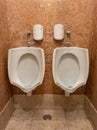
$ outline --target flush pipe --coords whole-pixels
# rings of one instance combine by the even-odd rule
[[[27,33],[27,46],[30,47],[31,45],[31,39],[32,33],[33,32],[29,31]]]
[[[68,97],[70,96],[70,93],[65,91],[64,92],[65,96]]]
[[[27,96],[31,96],[32,95],[32,91],[28,92],[27,91]]]
[[[70,31],[66,31],[67,40],[66,41],[66,45],[67,47],[71,46],[71,32]]]

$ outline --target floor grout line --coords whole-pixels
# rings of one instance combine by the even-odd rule
[[[23,127],[23,130],[42,130],[42,126],[44,129],[46,126],[45,127],[46,123],[48,127],[50,123],[51,126],[49,126],[53,128],[59,127],[59,130],[62,130],[60,129],[64,127],[65,128],[67,129],[65,130],[71,130],[71,127],[68,126],[71,125],[68,123],[72,123],[71,124],[74,123],[73,125],[75,124],[76,126],[75,122],[72,122],[74,117],[74,121],[75,121],[79,120],[77,121],[79,122],[83,121],[82,122],[87,119],[88,120],[86,117],[86,115],[84,111],[85,110],[73,110],[69,111],[61,110],[62,111],[56,110],[50,110],[51,113],[49,113],[53,118],[51,119],[53,120],[43,120],[43,115],[46,114],[46,110],[44,110],[44,112],[40,110],[36,111],[38,110],[34,111],[37,113],[35,113],[32,111],[27,111],[27,112],[21,109],[19,110],[15,110],[12,116],[8,125],[5,130],[14,130],[12,129],[9,129],[11,126],[13,122],[13,120],[15,121],[16,118],[16,123],[14,122],[15,123],[15,127],[16,126],[18,127],[19,124],[17,124],[18,123],[22,123],[21,124],[25,122],[23,121],[27,121],[30,117],[31,119],[31,121],[30,119],[28,123],[29,125],[29,129],[24,129]],[[34,129],[34,127],[37,127],[37,129]],[[34,117],[34,116],[36,116],[35,120]],[[64,114],[64,115],[60,115],[60,114]],[[16,130],[18,129],[16,129],[15,128],[13,129]],[[92,130],[94,129],[90,129],[88,130]],[[48,110],[47,110],[48,112],[47,113],[50,111]],[[18,117],[19,119],[17,122]],[[56,117],[53,117],[54,115]],[[59,124],[60,126],[57,125]],[[78,128],[78,123],[77,125]],[[40,115],[39,113],[40,111]],[[62,116],[62,118],[60,117]],[[84,128],[84,126],[82,127]],[[51,130],[53,130],[52,128]],[[78,130],[80,130],[79,128]],[[86,129],[82,129],[84,130]],[[21,117],[22,116],[24,117]],[[37,126],[38,125],[40,126]],[[13,128],[14,126],[12,127]]]

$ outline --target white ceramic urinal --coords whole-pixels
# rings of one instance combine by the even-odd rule
[[[15,48],[9,49],[8,56],[8,73],[9,79],[11,83],[11,84],[15,85],[20,88],[23,92],[30,93],[38,86],[41,84],[42,84],[43,78],[44,78],[45,64],[44,52],[43,49],[34,47],[18,47],[20,48]]]
[[[89,58],[88,49],[75,47],[62,47],[54,49],[53,56],[53,76],[55,84],[62,88],[66,92],[71,93],[75,91],[75,90],[83,85],[85,85],[87,80],[89,69]]]

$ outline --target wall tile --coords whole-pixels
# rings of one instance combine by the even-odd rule
[[[42,47],[43,48],[45,52],[46,66],[46,71],[43,84],[36,89],[33,93],[64,93],[64,91],[62,90],[54,84],[52,74],[52,59],[53,49],[57,47],[64,46],[66,41],[66,35],[63,41],[58,42],[53,39],[53,25],[59,23],[64,24],[65,28],[65,31],[70,30],[72,34],[72,46],[75,46],[89,48],[89,42],[91,20],[90,21],[91,15],[91,1],[89,0],[83,0],[79,1],[75,0],[67,0],[69,1],[61,0],[51,0],[53,1],[47,0],[32,0],[34,1],[28,0],[6,0],[7,2],[7,16],[9,31],[9,35],[10,48],[15,47],[23,46],[27,46],[26,39],[21,38],[23,33],[25,33],[29,30],[32,30],[33,25],[38,24],[42,24],[44,27],[44,38],[42,42],[38,43],[34,41],[32,41],[32,46]],[[81,93],[79,94],[85,93],[85,85],[83,88],[76,91],[75,93]],[[19,89],[14,86],[13,89],[15,94],[16,93],[22,93]]]
[[[7,19],[6,10],[7,12],[6,7],[6,0],[1,0],[0,3],[0,111],[1,111],[9,99],[12,95],[11,88],[10,90],[10,85],[8,80],[7,69],[7,56],[9,45],[8,40],[9,42],[8,32]]]
[[[90,37],[90,39],[91,37],[89,46],[90,56],[90,70],[87,86],[87,95],[90,101],[92,102],[96,109],[97,109],[97,1],[95,0],[93,2],[92,17],[93,22],[92,23],[92,28],[91,32],[92,32]]]

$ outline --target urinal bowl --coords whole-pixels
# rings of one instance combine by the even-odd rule
[[[89,62],[88,49],[81,48],[75,47],[62,47],[54,49],[53,58],[53,76],[55,84],[57,85],[67,92],[70,93],[74,92],[75,90],[85,84],[86,84],[87,79],[89,70]]]
[[[22,91],[27,93],[32,91],[33,90],[42,83],[44,75],[45,67],[44,57],[44,53],[43,49],[39,48],[31,47],[19,47],[21,48],[17,48],[9,49],[8,58],[8,73],[9,79],[11,83],[12,84],[20,88]]]

